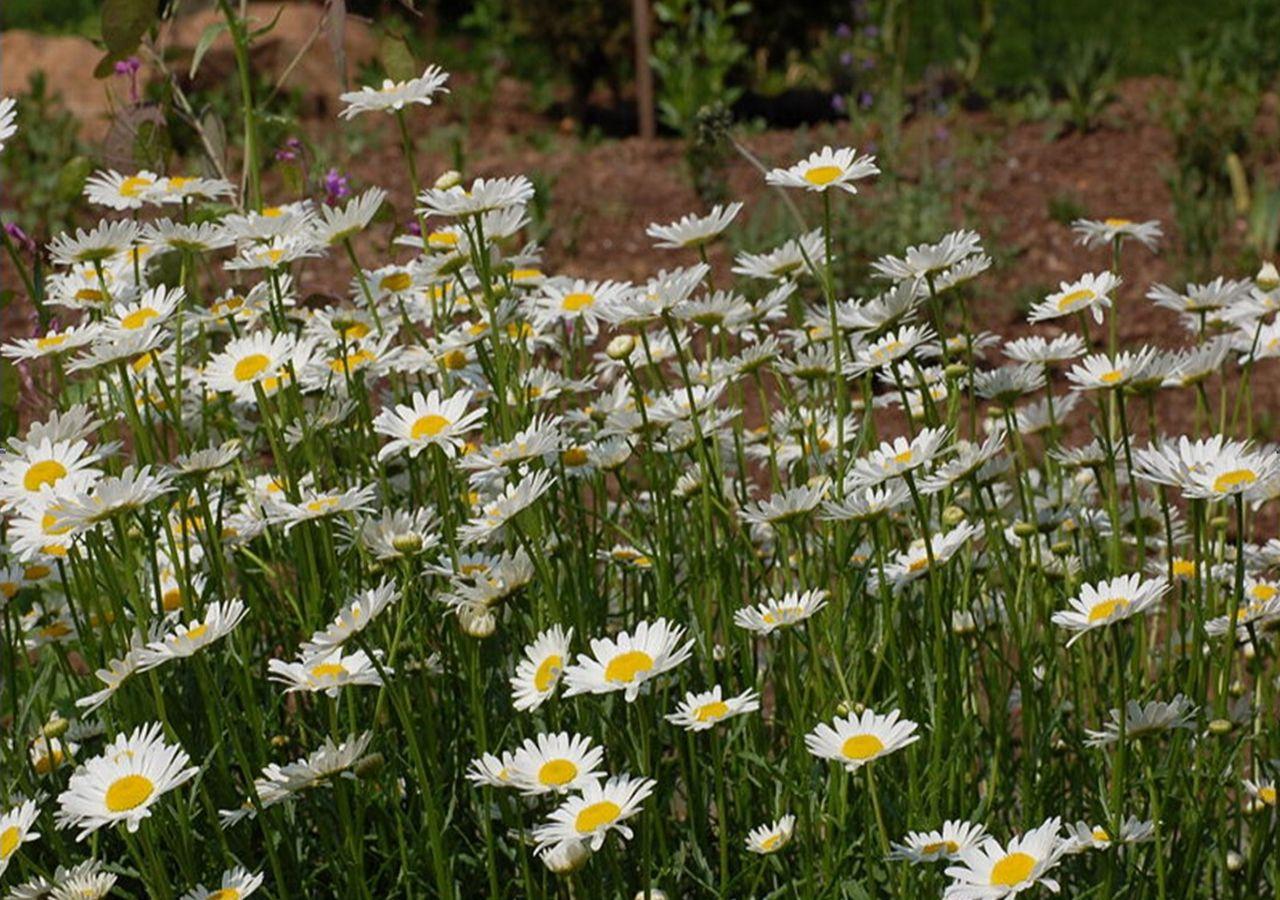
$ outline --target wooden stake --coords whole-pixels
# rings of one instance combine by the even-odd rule
[[[648,0],[633,0],[633,24],[635,39],[636,98],[637,104],[640,136],[645,139],[653,139],[656,135],[654,104],[653,75],[650,63],[651,25],[651,17]]]

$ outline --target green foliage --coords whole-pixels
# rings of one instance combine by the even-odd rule
[[[87,149],[77,136],[77,124],[73,115],[66,111],[57,97],[50,96],[43,73],[37,73],[32,79],[27,93],[17,95],[19,129],[0,157],[0,183],[7,185],[22,185],[22,192],[8,194],[14,206],[12,217],[41,243],[49,235],[69,226],[84,184],[92,169]]]
[[[695,127],[699,111],[714,102],[730,107],[741,94],[741,89],[730,84],[730,77],[747,55],[748,49],[736,35],[734,20],[747,14],[751,7],[746,1],[727,5],[721,0],[663,0],[654,6],[654,12],[661,25],[660,33],[654,42],[651,62],[658,82],[657,106],[662,122],[687,137]]]

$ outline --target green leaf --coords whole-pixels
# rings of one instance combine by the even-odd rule
[[[58,174],[56,190],[56,195],[60,201],[71,203],[78,199],[93,168],[92,160],[84,156],[74,156],[63,165]]]
[[[210,23],[203,31],[195,47],[189,71],[189,77],[194,78],[202,59],[219,35],[228,29],[228,24],[221,20]]]
[[[157,8],[155,0],[103,0],[101,12],[101,25],[102,37],[110,54],[128,55],[134,51],[145,34],[155,22],[157,17]]]
[[[383,37],[379,49],[379,60],[388,77],[396,81],[404,81],[412,78],[419,74],[416,61],[407,44],[402,37],[388,34]]]

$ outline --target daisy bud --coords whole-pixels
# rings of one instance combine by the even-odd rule
[[[1221,532],[1225,531],[1228,524],[1228,520],[1226,516],[1214,516],[1209,521],[1210,528],[1216,531]]]
[[[1233,873],[1237,873],[1241,871],[1245,864],[1245,860],[1243,856],[1236,851],[1229,851],[1227,855],[1226,863],[1228,871]]]
[[[945,377],[950,380],[956,380],[962,378],[968,371],[968,365],[958,362],[949,365],[945,367],[944,372]]]
[[[461,628],[464,633],[473,638],[482,639],[490,637],[496,631],[496,618],[489,610],[481,608],[460,607],[457,616]]]
[[[462,179],[461,174],[456,170],[447,170],[438,177],[433,185],[436,190],[447,190],[460,184]]]
[[[399,553],[407,555],[415,554],[422,549],[422,539],[420,535],[414,533],[398,534],[392,540],[392,546]]]
[[[1280,272],[1272,262],[1268,261],[1263,264],[1255,278],[1255,282],[1260,289],[1268,292],[1280,287]]]
[[[278,748],[284,747],[288,744],[289,740],[286,735],[276,735],[272,737],[270,742],[273,747]]]
[[[942,523],[949,528],[954,527],[964,521],[966,517],[964,510],[957,506],[952,505],[945,508],[942,514]]]
[[[634,900],[667,900],[668,895],[665,892],[655,888],[649,888],[651,889],[638,891],[635,896]]]
[[[1234,727],[1233,723],[1227,719],[1218,718],[1209,722],[1208,726],[1208,730],[1210,734],[1222,736],[1230,733]]]
[[[1234,697],[1238,697],[1242,696],[1245,690],[1245,687],[1243,683],[1237,679],[1232,682],[1229,687],[1229,693]]]
[[[69,721],[54,713],[52,718],[43,727],[41,732],[44,737],[48,739],[55,739],[60,737],[66,733],[70,725]]]
[[[1248,661],[1252,661],[1256,656],[1256,649],[1252,641],[1246,641],[1243,645],[1242,650],[1244,658]]]
[[[1034,523],[1026,522],[1017,522],[1014,526],[1014,534],[1021,539],[1027,539],[1036,535],[1038,529]]]
[[[1050,549],[1055,556],[1062,557],[1070,556],[1073,548],[1071,543],[1066,541],[1061,541],[1053,544]]]
[[[726,650],[724,646],[720,644],[713,645],[712,656],[715,661],[724,661],[726,654]]]
[[[375,777],[381,770],[385,763],[385,757],[380,753],[373,753],[359,760],[354,767],[354,771],[357,777],[362,780],[366,780]]]
[[[568,874],[578,869],[589,859],[591,852],[585,843],[579,842],[571,842],[557,845],[549,851],[541,855],[541,859],[549,870],[556,874]]]
[[[613,360],[620,361],[629,357],[634,350],[636,343],[635,338],[630,335],[619,335],[611,340],[606,347],[606,353]]]

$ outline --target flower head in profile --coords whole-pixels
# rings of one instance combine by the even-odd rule
[[[892,844],[889,859],[906,860],[916,864],[935,862],[941,860],[953,861],[959,859],[961,852],[977,847],[987,836],[986,828],[982,825],[960,820],[947,820],[939,830],[908,833],[901,843]]]
[[[1160,224],[1157,220],[1139,222],[1124,218],[1114,217],[1101,220],[1077,219],[1072,224],[1072,230],[1076,233],[1078,243],[1091,248],[1108,247],[1118,240],[1122,241],[1132,238],[1154,252],[1163,236]]]
[[[825,606],[828,596],[827,591],[820,589],[813,589],[802,592],[793,591],[780,598],[771,598],[760,604],[738,610],[734,615],[734,624],[766,637],[777,630],[787,628],[803,623]]]
[[[586,843],[594,851],[599,850],[610,833],[616,832],[622,839],[632,838],[632,830],[623,823],[641,811],[641,805],[652,793],[657,783],[652,779],[621,775],[612,777],[606,782],[594,781],[587,784],[581,794],[569,799],[551,814],[548,821],[534,830],[532,835],[540,853],[555,846],[570,843]]]
[[[731,717],[759,710],[759,694],[750,689],[736,696],[723,698],[721,687],[717,685],[709,691],[699,693],[691,692],[680,702],[676,712],[666,715],[667,720],[689,731],[704,731]]]
[[[796,188],[820,193],[833,188],[852,194],[858,193],[855,182],[880,173],[872,155],[857,156],[857,151],[851,148],[833,149],[828,145],[788,168],[775,168],[767,174],[766,181],[770,186]]]
[[[446,83],[450,75],[439,67],[432,64],[420,76],[404,81],[385,79],[380,86],[364,86],[360,90],[342,93],[339,98],[346,105],[339,115],[342,119],[351,119],[365,112],[397,112],[412,104],[430,106],[438,93],[447,92]]]
[[[1027,320],[1036,323],[1088,311],[1097,323],[1102,323],[1104,318],[1103,310],[1111,307],[1113,293],[1120,283],[1119,277],[1109,272],[1090,273],[1073,282],[1061,282],[1058,291],[1050,294],[1043,300],[1032,307]]]
[[[742,202],[735,202],[725,205],[715,205],[707,215],[701,216],[691,213],[667,225],[655,223],[649,225],[646,230],[646,235],[654,239],[655,247],[672,249],[701,247],[711,242],[726,230],[743,208]]]
[[[1068,647],[1086,633],[1135,616],[1144,614],[1154,608],[1169,590],[1169,584],[1163,579],[1143,579],[1140,574],[1133,574],[1082,586],[1079,594],[1069,600],[1071,608],[1053,613],[1052,622],[1075,633],[1068,641]]]
[[[532,644],[526,647],[515,673],[510,679],[513,695],[513,705],[517,710],[530,711],[536,709],[553,695],[559,683],[567,661],[573,628],[566,630],[557,625],[539,633]]]
[[[182,896],[181,900],[243,900],[258,890],[264,881],[264,875],[260,873],[252,873],[241,865],[222,872],[218,888],[207,888],[203,885],[198,885]]]
[[[14,856],[23,844],[39,840],[40,834],[33,830],[39,815],[39,808],[34,800],[28,799],[0,815],[0,876],[4,873]]]
[[[758,826],[750,831],[746,839],[746,848],[750,852],[762,855],[772,854],[780,850],[790,842],[793,836],[797,817],[787,813],[775,821]]]

